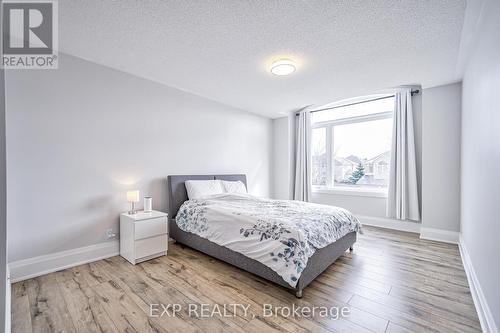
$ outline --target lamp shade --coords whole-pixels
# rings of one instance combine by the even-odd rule
[[[130,202],[139,202],[139,191],[137,190],[133,190],[135,191],[127,191],[127,201]]]

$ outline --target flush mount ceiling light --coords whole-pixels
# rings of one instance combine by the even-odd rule
[[[271,64],[271,68],[270,70],[274,75],[283,76],[291,74],[297,69],[294,61],[287,59],[282,59],[280,60],[276,61]]]

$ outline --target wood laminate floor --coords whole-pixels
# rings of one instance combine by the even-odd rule
[[[255,276],[193,250],[176,244],[171,244],[167,256],[133,266],[119,256],[87,264],[17,283],[12,285],[12,332],[220,332],[480,332],[480,327],[457,246],[436,242],[420,240],[416,234],[364,227],[364,235],[360,235],[353,252],[345,254],[305,290],[303,299],[298,299],[290,292]],[[263,316],[263,303],[277,307],[306,306],[349,307],[349,316],[335,320],[317,315],[313,318],[286,316],[286,312],[277,316]],[[201,316],[201,304],[213,305],[236,304],[248,305],[248,312],[226,306],[227,313],[207,319]],[[150,316],[150,304],[180,304],[182,310],[175,315],[158,317]],[[198,316],[189,313],[189,306],[199,306]]]

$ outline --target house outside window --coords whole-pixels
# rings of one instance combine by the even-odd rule
[[[393,95],[367,97],[346,103],[339,103],[329,108],[312,112],[312,179],[313,191],[326,191],[373,194],[386,194],[388,185],[391,150],[394,106],[395,101]]]

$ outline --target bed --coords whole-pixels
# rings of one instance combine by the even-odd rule
[[[194,233],[185,231],[180,228],[176,221],[179,210],[188,199],[185,182],[189,180],[215,180],[240,181],[247,185],[246,176],[243,174],[232,174],[228,175],[176,175],[167,177],[169,205],[169,235],[177,242],[204,253],[268,280],[281,286],[294,291],[297,298],[302,297],[303,289],[309,284],[347,250],[353,250],[353,245],[356,241],[356,231],[349,232],[344,235],[332,243],[320,248],[315,249],[314,253],[308,258],[307,263],[301,271],[299,278],[292,285],[282,276],[268,266],[243,254],[209,240]]]

